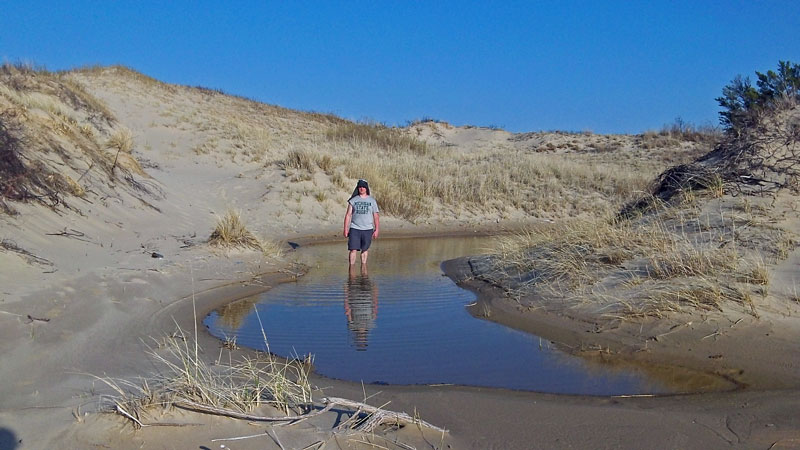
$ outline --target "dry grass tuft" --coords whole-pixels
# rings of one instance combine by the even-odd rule
[[[371,147],[375,147],[388,151],[398,153],[410,153],[421,155],[428,153],[428,147],[426,143],[404,133],[400,130],[396,128],[390,128],[383,125],[371,123],[346,123],[335,126],[327,131],[326,136],[333,141],[346,142],[358,145],[362,144]]]
[[[710,276],[717,275],[722,271],[735,269],[739,259],[734,248],[719,248],[715,246],[702,245],[695,245],[685,240],[673,240],[668,244],[671,248],[665,251],[649,255],[647,269],[649,276],[655,279],[666,279],[682,277],[703,276]]]
[[[695,126],[682,120],[678,117],[673,123],[662,127],[660,131],[648,131],[638,136],[640,147],[648,149],[663,147],[672,147],[679,146],[683,143],[688,142],[703,144],[712,147],[722,139],[722,132],[718,127],[704,126]]]
[[[375,436],[375,432],[383,425],[413,424],[419,427],[427,427],[444,434],[446,430],[409,415],[341,398],[329,397],[321,399],[324,407],[314,412],[313,388],[308,378],[314,358],[286,361],[272,357],[262,328],[266,352],[255,357],[243,356],[234,358],[235,342],[227,341],[221,345],[219,356],[212,364],[206,362],[208,358],[196,342],[179,329],[176,333],[157,342],[157,348],[150,351],[151,358],[159,367],[158,373],[151,377],[141,379],[137,382],[100,377],[94,377],[112,389],[112,393],[100,397],[107,410],[129,419],[135,428],[173,424],[159,422],[153,417],[174,406],[202,413],[219,415],[252,422],[293,423],[326,413],[337,406],[353,411],[348,420],[336,427],[334,434],[346,428],[346,435],[357,432]],[[269,405],[282,412],[284,416],[263,416],[249,413],[262,405]],[[395,440],[394,443],[403,448],[412,448]],[[227,349],[227,361],[223,360],[223,349]]]
[[[205,361],[209,358],[191,337],[179,331],[157,343],[159,347],[150,351],[151,357],[161,368],[153,377],[142,379],[138,382],[96,377],[115,391],[112,395],[104,396],[112,410],[132,421],[135,427],[145,426],[150,412],[154,409],[163,410],[173,406],[209,408],[245,413],[267,403],[288,414],[290,409],[305,407],[312,403],[312,388],[308,379],[310,365],[299,362],[287,362],[279,361],[268,353],[261,353],[256,357],[244,356],[234,359],[229,349],[228,361],[219,359],[211,365]]]
[[[272,257],[280,257],[282,254],[282,250],[279,244],[269,240],[260,239],[254,234],[248,230],[241,218],[239,212],[230,209],[225,215],[219,218],[215,227],[209,238],[208,242],[212,245],[225,248],[232,248],[236,247],[245,248],[251,248],[261,251],[265,256]]]
[[[329,154],[325,154],[318,157],[316,161],[317,165],[328,175],[332,175],[335,165],[333,158]]]
[[[759,259],[750,263],[749,263],[746,271],[743,275],[741,281],[752,284],[762,286],[767,286],[770,282],[770,273],[763,259]]]
[[[261,250],[263,247],[261,241],[251,232],[246,227],[241,219],[240,215],[237,211],[229,210],[224,216],[219,217],[216,225],[208,241],[212,245],[223,247],[240,247],[251,248]]]
[[[314,157],[309,153],[303,150],[291,150],[288,154],[286,158],[282,163],[283,169],[291,169],[300,170],[313,173],[315,165],[314,162]]]
[[[272,258],[280,258],[283,254],[283,250],[280,244],[274,241],[267,239],[259,239],[261,245],[260,249],[264,256]]]
[[[636,315],[663,317],[666,313],[683,311],[686,306],[696,309],[707,310],[711,309],[722,310],[723,301],[732,294],[724,292],[719,284],[707,278],[699,278],[690,282],[663,284],[658,288],[652,290],[645,295],[643,301],[638,303],[640,308]]]
[[[562,223],[557,226],[541,226],[501,239],[495,253],[486,258],[473,260],[473,272],[478,277],[510,290],[514,295],[561,299],[570,307],[589,308],[614,317],[625,318],[663,315],[688,309],[723,310],[726,304],[739,304],[757,316],[750,292],[753,286],[760,286],[756,291],[766,296],[770,271],[760,255],[769,255],[779,260],[789,252],[779,252],[788,238],[784,232],[741,219],[725,210],[700,214],[699,210],[665,206],[658,212],[632,220],[593,220]]]
[[[644,235],[629,227],[615,225],[610,221],[574,221],[557,226],[542,226],[500,239],[497,251],[493,256],[490,278],[501,285],[513,279],[517,289],[544,284],[562,291],[571,291],[595,281],[611,267],[631,258],[636,254],[637,249],[648,236]]]
[[[127,127],[120,127],[114,131],[107,141],[105,146],[110,149],[113,149],[119,152],[128,153],[132,151],[134,144],[133,134]]]

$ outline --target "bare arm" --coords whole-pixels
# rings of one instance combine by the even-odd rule
[[[348,205],[346,213],[344,220],[343,233],[344,237],[348,237],[349,235],[350,225],[352,217],[353,209],[352,205],[348,203]]]
[[[379,214],[377,213],[373,213],[374,226],[375,226],[373,234],[373,238],[377,238],[379,234],[379,230],[380,226],[379,222]]]

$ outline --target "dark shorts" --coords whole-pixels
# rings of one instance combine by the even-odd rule
[[[374,231],[373,229],[367,230],[360,230],[351,228],[349,232],[348,243],[348,250],[359,250],[363,252],[368,250],[371,244],[372,236]]]

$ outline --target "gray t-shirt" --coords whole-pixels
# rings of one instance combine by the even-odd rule
[[[359,196],[355,196],[349,200],[349,204],[352,205],[353,209],[350,228],[361,230],[370,230],[375,228],[374,223],[373,214],[379,212],[377,203],[373,197],[369,196],[363,198]]]

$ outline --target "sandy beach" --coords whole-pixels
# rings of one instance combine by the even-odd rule
[[[754,295],[753,308],[739,304],[618,320],[586,307],[542,306],[537,295],[516,295],[481,278],[471,257],[446,262],[443,269],[455,282],[477,293],[476,320],[490,320],[549,339],[571,353],[612,363],[684,368],[724,378],[734,387],[731,391],[661,396],[588,397],[455,386],[373,386],[310,375],[319,411],[326,397],[344,398],[407,413],[448,431],[443,433],[414,423],[364,433],[340,427],[354,411],[340,406],[296,424],[283,426],[174,408],[151,410],[142,429],[120,414],[102,412],[114,392],[103,379],[139,382],[159,370],[151,354],[162,339],[179,329],[196,338],[204,360],[212,364],[223,353],[222,343],[205,332],[200,320],[213,309],[304,275],[306,268],[293,264],[293,246],[340,239],[345,202],[356,180],[337,164],[374,143],[344,144],[329,130],[342,125],[332,117],[277,108],[203,89],[164,84],[118,66],[49,76],[6,72],[0,87],[0,107],[6,132],[20,148],[36,148],[42,169],[39,187],[61,186],[61,193],[18,201],[5,199],[0,217],[0,449],[91,448],[314,448],[519,449],[542,448],[800,448],[800,308],[793,286],[800,254],[794,243],[769,268],[772,279],[764,296]],[[523,196],[501,207],[464,189],[444,192],[430,205],[415,204],[411,193],[384,197],[388,212],[381,216],[382,239],[474,233],[503,234],[618,210],[612,192],[644,185],[668,167],[690,161],[708,150],[697,143],[649,136],[537,133],[516,135],[500,130],[423,122],[401,132],[431,146],[408,160],[459,161],[457,177],[487,161],[522,166],[522,155],[538,158],[524,163],[563,173],[559,187],[535,181],[514,186]],[[236,211],[250,230],[281,252],[215,247],[207,243],[218,219],[229,211]],[[792,195],[774,200],[766,224],[800,235],[800,223]],[[130,146],[109,144],[118,129],[129,132]],[[267,404],[250,412],[254,415],[280,416],[283,412]],[[230,357],[249,356],[248,350],[234,349]],[[600,280],[611,285],[614,274]]]

